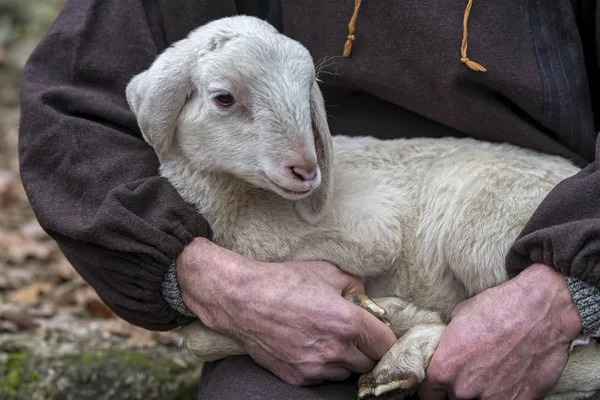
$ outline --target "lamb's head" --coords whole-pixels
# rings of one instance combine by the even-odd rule
[[[316,221],[326,206],[331,186],[331,138],[327,124],[323,99],[316,79],[313,61],[307,49],[299,43],[279,33],[268,23],[253,17],[237,16],[214,21],[199,28],[163,52],[147,70],[134,77],[127,87],[127,100],[136,117],[144,138],[154,149],[161,161],[181,159],[200,170],[230,174],[256,187],[270,190],[287,199],[296,201],[298,211],[307,221]]]

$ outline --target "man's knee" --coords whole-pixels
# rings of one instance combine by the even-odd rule
[[[238,399],[261,400],[278,400],[282,399],[297,400],[356,400],[357,388],[357,376],[342,382],[330,382],[316,386],[300,387],[287,384],[257,364],[248,356],[235,356],[213,363],[207,364],[202,376],[198,400],[227,400]]]

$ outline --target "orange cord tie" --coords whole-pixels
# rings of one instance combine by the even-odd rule
[[[461,57],[460,61],[465,64],[472,70],[478,72],[485,72],[488,70],[481,65],[475,62],[470,60],[467,56],[468,30],[468,20],[472,6],[473,0],[468,0],[464,15],[463,24],[463,35],[461,49]]]
[[[354,35],[356,23],[358,16],[361,4],[361,0],[355,0],[355,5],[353,14],[351,19],[348,25],[349,30],[349,34],[345,43],[343,52],[343,56],[346,57],[350,56],[352,49],[352,45],[355,39],[355,35]]]

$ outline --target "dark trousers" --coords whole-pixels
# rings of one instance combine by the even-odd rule
[[[358,375],[354,375],[350,378],[342,382],[330,382],[319,385],[302,387],[289,385],[256,363],[249,356],[234,356],[212,363],[207,363],[204,367],[200,384],[200,393],[197,400],[356,400]]]
[[[315,386],[305,387],[300,387],[287,384],[257,364],[248,356],[235,356],[213,363],[207,363],[204,368],[201,380],[198,400],[345,400],[355,400],[357,395],[357,382],[358,376],[353,376],[347,381],[327,383]],[[600,393],[598,393],[589,400],[600,400]],[[410,400],[419,399],[415,394]]]
[[[335,382],[307,387],[300,387],[287,384],[257,364],[248,356],[235,356],[213,363],[207,363],[204,367],[200,387],[198,400],[344,400],[355,400],[357,396],[357,376],[342,382]]]

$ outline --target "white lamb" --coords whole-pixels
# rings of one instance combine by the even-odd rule
[[[216,244],[261,261],[328,260],[346,272],[365,278],[368,296],[384,309],[398,340],[370,374],[362,377],[358,397],[379,396],[386,392],[411,393],[425,377],[425,371],[455,304],[507,279],[504,262],[508,249],[538,205],[554,186],[579,170],[566,160],[503,144],[491,144],[469,139],[419,139],[384,141],[368,138],[331,137],[311,55],[302,45],[278,33],[272,26],[256,18],[241,16],[217,20],[203,26],[162,53],[149,69],[134,77],[127,88],[127,98],[147,142],[153,146],[161,162],[160,174],[168,178],[185,200],[197,206],[212,227]],[[600,346],[596,344],[576,348],[570,355],[568,366],[550,397],[556,399],[581,399],[600,389]],[[180,330],[185,345],[200,357],[211,360],[245,352],[240,345],[196,322]]]

